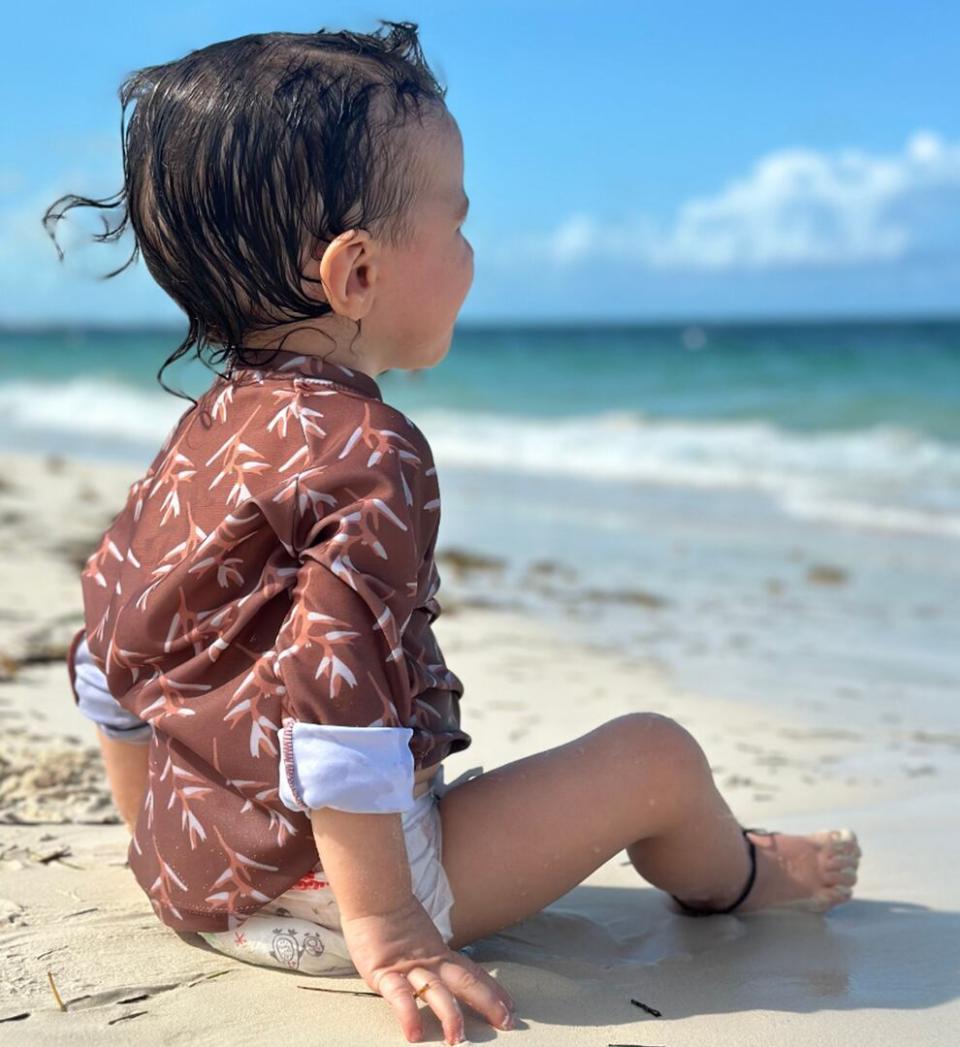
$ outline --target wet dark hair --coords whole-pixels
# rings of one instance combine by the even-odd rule
[[[171,62],[143,68],[127,76],[120,88],[124,184],[118,195],[100,200],[69,194],[58,199],[44,213],[43,224],[63,260],[52,226],[74,206],[124,210],[114,230],[102,214],[105,232],[92,235],[97,242],[115,241],[132,225],[136,244],[126,264],[100,278],[109,279],[126,269],[141,252],[152,276],[189,318],[188,334],[156,375],[165,390],[195,400],[163,384],[163,370],[193,348],[203,364],[244,362],[244,334],[333,312],[328,302],[303,295],[300,281],[321,282],[302,275],[302,262],[343,232],[361,227],[392,247],[406,245],[412,233],[407,216],[425,178],[405,132],[412,119],[445,112],[445,92],[423,58],[415,23],[382,20],[374,33],[335,32],[254,34],[210,45]],[[123,128],[129,102],[137,102],[127,130]],[[220,346],[207,361],[203,349]]]

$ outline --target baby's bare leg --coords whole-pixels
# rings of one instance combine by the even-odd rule
[[[536,913],[583,881],[593,871],[625,848],[637,870],[651,883],[694,904],[722,907],[737,898],[749,871],[747,847],[737,822],[716,788],[707,760],[693,737],[676,722],[656,714],[630,714],[617,718],[568,743],[502,766],[452,789],[440,801],[443,837],[442,859],[455,900],[451,913],[454,949]],[[757,896],[763,904],[816,892],[822,878],[819,865],[806,883],[780,876],[778,864],[758,838]],[[777,837],[777,841],[796,841],[815,865],[817,850],[810,837]]]

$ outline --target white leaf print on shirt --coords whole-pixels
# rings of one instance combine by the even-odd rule
[[[310,432],[319,437],[326,437],[326,431],[319,425],[317,420],[323,417],[322,413],[313,408],[306,406],[303,402],[303,390],[296,387],[273,389],[272,394],[275,403],[282,404],[266,426],[267,431],[272,432],[276,429],[282,438],[286,439],[289,421],[293,420],[299,424],[304,434]]]

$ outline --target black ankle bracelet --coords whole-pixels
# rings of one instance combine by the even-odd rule
[[[748,845],[750,864],[750,869],[747,881],[742,891],[735,901],[727,907],[718,909],[694,907],[685,903],[674,895],[670,895],[686,915],[703,916],[730,913],[743,903],[753,887],[756,877],[756,848],[754,842],[748,837],[747,833],[756,830],[740,829]]]

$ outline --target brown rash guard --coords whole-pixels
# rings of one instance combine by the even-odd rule
[[[150,724],[148,789],[128,851],[129,864],[162,922],[183,931],[227,931],[294,883],[319,860],[299,783],[285,769],[293,727],[408,728],[401,757],[419,771],[469,747],[472,738],[460,729],[461,681],[446,666],[430,625],[440,612],[434,553],[440,514],[439,487],[429,445],[420,430],[401,412],[385,404],[373,377],[291,351],[246,351],[253,364],[236,365],[181,416],[144,476],[131,485],[126,502],[81,572],[85,625],[71,642],[67,660],[74,701],[78,701],[75,659],[81,641],[120,707]],[[297,810],[281,799],[281,783],[297,799]]]

